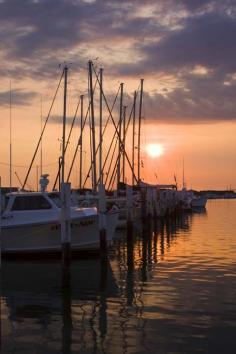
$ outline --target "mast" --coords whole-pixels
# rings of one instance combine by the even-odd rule
[[[123,106],[123,169],[122,167],[123,171],[123,176],[122,180],[124,184],[125,182],[125,153],[124,155],[125,148],[126,132],[126,110],[127,106]]]
[[[41,177],[43,173],[42,168],[43,161],[42,159],[43,153],[42,154],[43,145],[42,147],[43,141],[43,137],[42,137],[40,145],[40,175]],[[41,103],[40,118],[40,126],[41,134],[42,136],[43,121],[42,106],[42,94],[41,97]]]
[[[141,131],[141,126],[142,110],[143,92],[143,85],[144,79],[141,79],[140,97],[139,112],[138,129],[138,184],[140,181],[140,161],[141,163],[140,156],[140,141],[141,135],[140,137]]]
[[[134,92],[134,100],[133,117],[133,126],[132,143],[132,185],[134,186],[135,173],[134,172],[135,166],[135,162],[134,158],[135,154],[135,127],[136,111],[136,98],[137,94],[135,90]]]
[[[96,172],[96,158],[95,131],[94,109],[94,101],[93,90],[92,71],[92,62],[90,59],[89,64],[89,83],[90,99],[91,119],[92,139],[92,155],[93,177],[92,186],[94,191],[96,191],[96,183],[97,179]]]
[[[121,91],[120,96],[120,106],[119,119],[118,132],[119,136],[118,153],[117,173],[117,190],[119,185],[120,179],[120,169],[121,151],[121,130],[122,118],[123,100],[123,89],[124,83],[121,83],[120,86]]]
[[[184,160],[184,156],[183,158],[183,189],[187,188],[186,187],[185,180],[185,171]]]
[[[81,111],[80,128],[80,172],[79,187],[81,190],[82,186],[82,161],[83,155],[82,157],[83,151],[83,140],[82,136],[83,132],[83,100],[84,96],[82,95],[80,96],[81,104]]]
[[[100,68],[100,118],[99,131],[100,139],[99,158],[99,174],[100,182],[101,186],[103,183],[103,179],[102,164],[102,150],[103,144],[102,127],[102,110],[103,96],[102,91],[103,93],[103,70],[104,69]]]
[[[11,191],[12,187],[12,92],[11,85],[11,81],[10,79],[10,84],[9,101],[10,117],[9,138],[10,142],[9,147],[10,163],[9,174],[10,192]]]
[[[66,111],[67,93],[67,80],[68,68],[66,65],[64,68],[64,93],[63,112],[63,127],[62,146],[62,151],[61,170],[61,183],[64,183],[65,179],[65,137],[66,119]]]

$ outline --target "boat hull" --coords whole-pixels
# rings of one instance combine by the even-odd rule
[[[191,207],[194,208],[205,208],[207,202],[207,198],[201,197],[197,198],[192,199],[191,203]]]
[[[2,233],[1,242],[2,254],[16,254],[25,253],[29,254],[42,253],[49,253],[61,252],[61,227],[59,221],[53,221],[22,225],[2,226]],[[90,251],[99,250],[98,215],[91,215],[78,218],[71,219],[71,251]]]

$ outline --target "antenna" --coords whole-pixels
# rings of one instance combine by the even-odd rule
[[[10,151],[9,150],[10,158],[10,167],[9,172],[10,192],[12,189],[12,96],[11,83],[11,79],[10,81],[10,85],[9,100],[9,104],[10,122],[9,122],[10,124],[9,131],[10,129],[9,136],[10,143],[9,147]]]
[[[43,160],[42,159],[43,151],[42,153],[43,147],[43,137],[42,137],[40,145],[40,177],[43,174],[42,167]],[[43,127],[42,123],[43,117],[42,99],[42,94],[41,96],[41,102],[40,117],[40,126],[41,134],[42,136],[42,131]]]

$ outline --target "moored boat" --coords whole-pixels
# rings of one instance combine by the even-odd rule
[[[62,251],[61,250],[61,201],[58,193],[48,192],[15,192],[7,195],[7,202],[6,207],[2,215],[2,223],[1,248],[2,254],[16,254],[26,253],[30,254],[41,253],[48,254]],[[92,207],[84,208],[70,207],[71,241],[71,251],[93,251],[99,249],[99,233],[98,214],[97,209]]]

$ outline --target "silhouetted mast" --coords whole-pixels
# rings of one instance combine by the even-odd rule
[[[94,101],[93,90],[92,71],[92,61],[89,61],[89,82],[90,100],[91,120],[92,140],[92,147],[91,145],[92,153],[92,167],[93,165],[92,172],[93,172],[92,175],[93,176],[92,183],[92,187],[95,192],[96,188],[97,177],[96,172],[96,148],[95,133],[95,129],[94,110]]]
[[[82,157],[83,151],[83,97],[85,96],[81,95],[80,97],[81,103],[81,111],[80,128],[80,173],[79,184],[79,188],[82,189],[82,167],[83,155]]]
[[[9,137],[10,143],[9,147],[10,151],[9,150],[10,158],[10,163],[9,174],[10,190],[11,192],[12,186],[12,97],[11,84],[11,80],[10,82],[9,102],[10,114],[10,127],[9,131],[10,135]]]
[[[144,79],[141,79],[140,97],[139,112],[138,129],[138,182],[140,182],[140,162],[141,164],[140,155],[140,148],[141,130],[141,126],[142,110],[143,92],[143,85]]]
[[[134,95],[133,118],[133,126],[132,143],[132,185],[134,185],[135,175],[134,170],[135,172],[135,159],[134,161],[135,153],[135,128],[136,112],[136,100],[137,94],[135,90]]]
[[[123,89],[124,85],[122,82],[120,85],[121,92],[120,90],[120,106],[119,119],[118,132],[120,138],[121,136],[121,131],[122,117],[123,99]],[[120,165],[121,155],[121,139],[119,139],[118,150],[118,155],[117,172],[117,190],[119,185],[120,179],[120,173],[121,167],[120,169],[121,163]]]
[[[40,175],[41,177],[43,173],[42,169],[43,159],[42,155],[43,156],[42,150],[43,138],[41,139],[40,150]],[[43,118],[42,109],[42,94],[41,97],[41,111],[40,118],[41,118],[40,122],[41,126],[40,124],[41,133],[42,135],[42,125],[43,121],[42,123]]]
[[[103,70],[104,69],[100,68],[100,119],[99,130],[100,142],[99,153],[99,174],[100,184],[103,184],[103,180],[102,163],[102,157],[103,139],[102,127],[103,125],[102,109],[103,97],[102,93],[103,91]]]
[[[62,145],[62,151],[61,170],[61,183],[64,183],[65,181],[65,137],[66,119],[66,112],[67,94],[67,80],[68,68],[66,65],[64,68],[64,92],[63,111],[63,126]]]
[[[125,150],[126,134],[126,110],[127,106],[123,106],[123,149],[122,153],[123,157],[123,176],[122,180],[124,184],[125,182],[125,156],[124,152]]]

